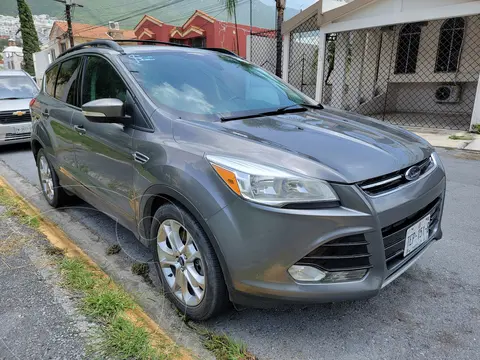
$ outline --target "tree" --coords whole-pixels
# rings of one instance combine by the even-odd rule
[[[225,0],[225,7],[227,11],[228,17],[231,19],[233,16],[235,25],[236,41],[236,51],[238,55],[239,53],[239,40],[238,29],[236,13],[236,8],[238,4],[238,0]]]
[[[37,31],[36,31],[31,11],[25,0],[17,0],[18,11],[19,15],[20,23],[20,30],[22,34],[23,49],[24,59],[24,70],[33,76],[35,74],[34,69],[33,57],[33,53],[40,51]]]

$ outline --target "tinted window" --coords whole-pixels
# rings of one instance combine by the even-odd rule
[[[83,85],[82,104],[95,100],[105,98],[116,98],[125,102],[126,98],[126,87],[124,83],[113,67],[104,59],[99,57],[88,57],[84,78]]]
[[[28,98],[32,98],[38,91],[38,90],[34,82],[29,77],[25,76],[0,76],[0,100],[5,99]]]
[[[148,95],[160,106],[164,106],[179,112],[181,116],[193,116],[208,119],[220,116],[234,116],[253,111],[273,110],[281,107],[304,103],[315,104],[312,100],[268,72],[239,58],[214,52],[193,50],[175,50],[147,53],[129,54],[121,58]]]
[[[75,96],[76,80],[79,66],[80,62],[80,56],[66,61],[62,63],[59,71],[57,80],[55,93],[55,97],[60,100],[71,104],[75,104]]]
[[[56,65],[45,73],[45,91],[48,95],[53,96],[54,96],[55,88],[55,84],[59,66],[57,65]]]

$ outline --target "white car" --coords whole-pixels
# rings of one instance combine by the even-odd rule
[[[39,90],[32,77],[22,70],[6,70],[0,72],[0,145],[24,142],[29,142],[31,135],[31,118],[29,108],[30,101],[35,97]]]

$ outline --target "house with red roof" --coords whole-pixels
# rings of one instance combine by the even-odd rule
[[[195,47],[200,47],[223,48],[234,52],[246,58],[246,41],[247,37],[250,33],[250,26],[238,24],[236,28],[234,23],[221,21],[197,9],[186,21],[182,26],[175,26],[164,22],[149,15],[145,15],[135,27],[134,32],[137,39],[172,42],[189,45]],[[262,28],[253,27],[251,31],[255,33],[267,30]],[[238,29],[238,38],[236,32]]]

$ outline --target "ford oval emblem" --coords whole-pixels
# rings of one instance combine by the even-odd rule
[[[412,167],[408,169],[405,173],[405,176],[406,180],[410,181],[414,181],[417,180],[420,176],[421,170],[419,166],[412,166]]]

